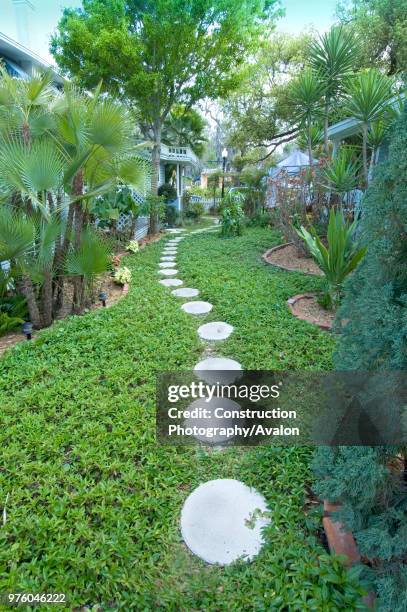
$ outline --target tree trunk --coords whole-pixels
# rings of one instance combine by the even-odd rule
[[[52,268],[46,270],[44,274],[44,281],[42,287],[42,298],[43,326],[46,327],[50,326],[53,320],[53,302],[52,279],[53,281]]]
[[[59,246],[57,247],[54,258],[54,269],[57,275],[55,280],[54,291],[54,311],[62,306],[63,298],[64,278],[63,269],[64,261],[70,245],[74,215],[75,205],[72,201],[69,206],[64,235]]]
[[[369,187],[368,186],[368,166],[367,151],[368,129],[368,124],[364,122],[363,127],[363,162],[364,176],[365,188]]]
[[[161,144],[161,125],[156,124],[154,128],[154,145],[152,151],[152,166],[151,187],[151,191],[152,195],[157,195],[158,191],[159,175],[160,164]],[[149,235],[154,235],[157,231],[158,227],[158,223],[157,214],[150,214],[149,230],[148,231]]]
[[[74,291],[72,309],[75,314],[79,314],[83,311],[84,289],[84,280],[83,276],[75,276],[73,281],[74,287]],[[84,213],[81,201],[76,201],[74,208],[74,244],[75,248],[79,248],[81,240],[84,218]],[[79,171],[74,179],[73,186],[73,191],[74,195],[79,196],[83,194],[83,171]]]
[[[130,241],[135,239],[135,237],[137,226],[137,217],[133,212],[132,214],[132,218],[130,230],[130,235],[129,239]]]
[[[311,171],[312,174],[313,172],[313,166],[314,168],[313,159],[312,144],[311,129],[311,125],[309,122],[308,127],[308,147],[309,163]]]
[[[28,275],[24,275],[22,279],[22,286],[21,286],[23,294],[26,299],[31,323],[33,324],[34,328],[39,329],[42,327],[42,321],[41,316],[36,299],[33,285],[31,280]]]
[[[329,107],[328,102],[325,107],[324,126],[324,151],[327,158],[329,158],[329,142],[328,137],[329,117]]]

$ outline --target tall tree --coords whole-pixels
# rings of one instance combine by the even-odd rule
[[[139,114],[141,128],[145,137],[153,142],[152,159],[153,168],[151,185],[153,193],[157,192],[163,123],[176,103],[189,108],[200,99],[220,97],[236,84],[235,70],[244,60],[263,30],[263,26],[276,15],[277,0],[217,0],[83,0],[83,9],[65,9],[51,44],[51,50],[60,67],[66,72],[79,78],[84,85],[91,88],[102,78],[107,88],[134,103]],[[155,231],[154,218],[149,231]]]
[[[295,36],[275,32],[268,40],[263,41],[252,61],[242,67],[239,77],[239,87],[224,101],[223,106],[228,143],[244,157],[253,149],[257,158],[264,157],[264,150],[270,154],[281,144],[294,139],[298,131],[287,96],[290,81],[305,66],[309,45],[312,38],[311,33],[305,32]]]
[[[345,31],[342,27],[337,27],[333,26],[330,31],[319,37],[319,39],[312,41],[309,52],[310,58],[310,64],[316,73],[317,72],[324,85],[324,145],[325,155],[329,156],[328,130],[330,114],[332,109],[333,104],[338,104],[338,98],[344,91],[344,86],[346,79],[350,76],[358,61],[358,57],[357,40],[353,33]]]
[[[385,70],[389,76],[401,72],[407,72],[407,0],[340,0],[338,7],[338,15],[341,22],[354,32],[362,49],[362,57],[365,67],[379,66]]]

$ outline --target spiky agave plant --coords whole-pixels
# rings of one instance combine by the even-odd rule
[[[342,147],[336,156],[327,163],[322,172],[321,182],[324,187],[337,194],[341,195],[350,192],[358,186],[360,171],[360,165],[354,155],[354,151],[350,148],[346,147]]]
[[[365,255],[366,248],[360,248],[354,239],[357,221],[350,223],[345,220],[342,211],[331,209],[330,214],[327,235],[327,248],[317,234],[316,230],[312,226],[310,232],[303,226],[296,232],[304,240],[311,255],[324,274],[327,285],[327,289],[323,303],[330,308],[336,308],[340,302],[344,280],[356,267]]]

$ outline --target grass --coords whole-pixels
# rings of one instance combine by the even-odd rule
[[[36,342],[19,344],[0,361],[0,398],[2,427],[0,433],[0,511],[7,520],[0,527],[0,592],[66,592],[68,609],[86,605],[96,610],[257,610],[354,610],[358,600],[357,580],[319,545],[314,535],[315,521],[304,514],[305,484],[310,478],[310,448],[231,449],[220,454],[200,449],[162,447],[155,444],[155,374],[161,370],[190,369],[203,353],[196,332],[198,321],[180,310],[179,303],[157,280],[157,269],[162,243],[156,243],[126,260],[134,275],[130,294],[115,306],[80,317],[72,317],[41,333]],[[287,315],[284,300],[294,292],[315,287],[319,280],[277,272],[260,262],[259,254],[279,238],[268,230],[249,230],[244,237],[225,241],[212,234],[191,236],[180,244],[179,265],[181,275],[215,305],[213,318],[224,319],[237,327],[234,336],[224,344],[224,351],[241,361],[246,367],[329,368],[332,338]],[[186,551],[179,534],[180,509],[186,497],[198,484],[216,477],[237,478],[263,492],[272,511],[272,521],[267,530],[265,547],[253,563],[237,563],[223,569],[206,565]]]

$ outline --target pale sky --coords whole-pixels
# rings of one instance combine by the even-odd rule
[[[311,25],[321,32],[326,31],[333,22],[333,17],[337,0],[281,0],[286,10],[286,17],[280,20],[277,25],[277,30],[291,33],[297,33]],[[29,32],[30,48],[39,55],[49,61],[53,61],[48,50],[50,36],[56,27],[63,7],[81,7],[81,0],[30,0],[36,9],[30,13],[29,21],[30,27]],[[0,31],[17,41],[17,34],[15,14],[12,0],[0,0]]]

